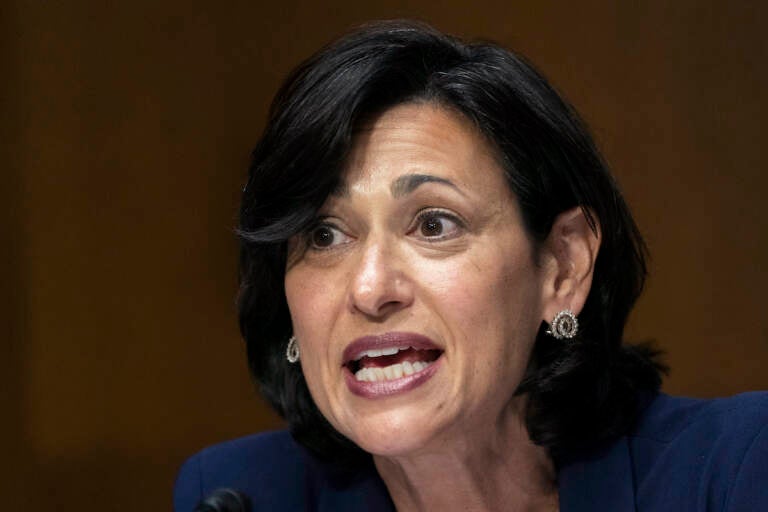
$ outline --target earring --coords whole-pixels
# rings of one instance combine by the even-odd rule
[[[575,337],[578,331],[578,322],[577,318],[571,310],[565,309],[556,314],[551,324],[551,328],[545,332],[557,339],[571,339]]]
[[[288,341],[286,352],[286,359],[291,363],[295,363],[299,360],[300,356],[300,352],[296,337],[295,336],[291,336]]]

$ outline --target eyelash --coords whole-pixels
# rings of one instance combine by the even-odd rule
[[[457,232],[465,229],[466,225],[458,216],[448,211],[440,209],[428,209],[418,213],[413,224],[413,228],[409,230],[409,233],[416,233],[428,219],[434,218],[442,220],[446,220],[454,224]],[[432,237],[423,236],[421,239],[431,243],[435,243],[451,239],[457,237],[461,233],[450,233]]]
[[[330,230],[335,234],[340,234],[347,236],[342,229],[341,229],[336,225],[323,219],[319,219],[305,232],[305,241],[307,249],[318,251],[325,251],[330,250],[337,246],[338,244],[327,246],[319,246],[314,243],[314,237],[320,228],[325,228]]]
[[[465,222],[455,214],[445,210],[432,208],[424,210],[418,213],[406,234],[416,234],[420,240],[430,243],[437,243],[443,241],[452,239],[460,235],[466,226]],[[314,237],[320,228],[325,228],[331,231],[335,234],[340,234],[347,238],[349,236],[336,225],[321,218],[316,221],[305,233],[305,241],[307,249],[317,251],[325,251],[333,249],[342,244],[334,243],[328,246],[320,246],[314,243]],[[421,235],[418,231],[428,219],[438,219],[441,221],[447,221],[455,225],[454,231],[456,232],[434,236]]]

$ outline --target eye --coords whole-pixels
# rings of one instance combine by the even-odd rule
[[[329,223],[320,223],[310,230],[308,234],[308,244],[311,249],[323,250],[331,248],[348,242],[351,238],[337,227]]]
[[[460,235],[464,227],[463,222],[456,216],[445,211],[439,210],[428,210],[419,214],[416,219],[414,228],[411,232],[424,239],[430,241],[439,241],[453,238]]]

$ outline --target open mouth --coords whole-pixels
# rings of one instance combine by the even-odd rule
[[[409,376],[424,370],[434,363],[443,352],[438,349],[417,348],[410,346],[394,346],[366,350],[362,352],[353,359],[349,360],[345,365],[354,376],[357,381],[364,382],[377,382],[394,380]]]

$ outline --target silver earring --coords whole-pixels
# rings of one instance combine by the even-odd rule
[[[296,337],[292,335],[288,341],[286,352],[286,359],[291,363],[295,363],[299,360],[300,356],[300,352]]]
[[[556,314],[551,324],[551,327],[545,332],[557,339],[571,339],[575,337],[578,331],[578,322],[577,318],[571,310],[565,309]]]

